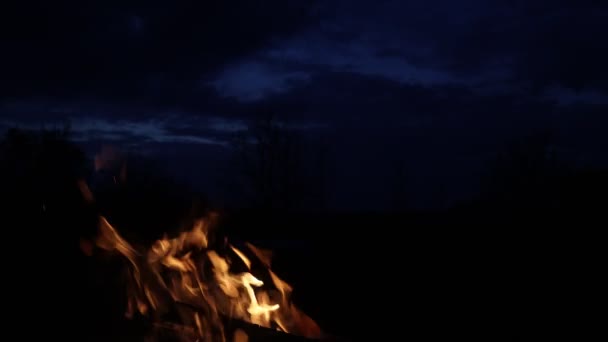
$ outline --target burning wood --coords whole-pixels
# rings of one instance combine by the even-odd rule
[[[290,300],[291,287],[270,270],[270,253],[247,243],[243,251],[225,241],[217,246],[209,242],[209,232],[214,226],[216,215],[212,214],[196,221],[190,229],[171,239],[166,237],[157,241],[148,248],[138,249],[124,239],[105,217],[101,216],[99,222],[99,233],[94,243],[98,248],[119,254],[127,261],[128,277],[128,300],[126,314],[128,318],[143,316],[153,322],[158,336],[168,332],[181,341],[224,341],[232,334],[235,341],[246,341],[251,331],[261,334],[279,331],[308,338],[322,338],[321,330],[313,320],[293,305]],[[234,329],[238,322],[250,323],[238,331]],[[229,326],[233,331],[227,331]]]
[[[306,337],[290,334],[280,330],[272,329],[258,325],[249,323],[242,320],[232,318],[222,315],[221,319],[225,329],[226,336],[233,336],[233,341],[247,341],[251,342],[260,341],[269,341],[302,342],[313,341],[328,342],[332,341],[336,342],[345,341],[335,336],[325,335],[313,339]],[[163,323],[157,325],[157,328],[175,331],[186,331],[193,332],[193,329],[188,329],[188,327],[180,326],[173,324]],[[178,303],[177,304],[199,313],[202,309],[186,303]]]
[[[238,320],[225,318],[224,320],[226,336],[232,336],[232,341],[237,342],[253,342],[260,341],[269,342],[273,341],[280,342],[310,342],[314,341],[325,342],[346,342],[333,336],[325,336],[319,339],[312,339],[287,333]],[[161,336],[161,329],[169,336],[169,340],[175,340],[176,333],[182,336],[186,334],[195,335],[195,331],[192,328],[169,323],[159,323],[154,325]]]

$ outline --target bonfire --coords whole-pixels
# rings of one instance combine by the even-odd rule
[[[271,252],[247,243],[240,250],[225,239],[219,242],[210,241],[210,233],[216,225],[218,214],[210,213],[196,220],[193,225],[172,239],[166,236],[147,247],[137,248],[131,243],[125,240],[106,217],[100,215],[98,234],[94,241],[95,246],[123,258],[127,275],[126,289],[128,298],[125,313],[127,318],[143,318],[149,321],[154,328],[151,334],[151,338],[170,335],[172,339],[182,341],[247,341],[248,337],[244,330],[238,329],[229,333],[226,328],[227,323],[235,320],[308,338],[321,338],[322,333],[318,325],[290,301],[291,287],[271,270]],[[93,196],[85,183],[81,183],[81,189],[86,199],[92,202]]]

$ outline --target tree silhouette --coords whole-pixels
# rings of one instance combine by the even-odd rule
[[[8,130],[0,142],[0,183],[3,214],[3,220],[11,223],[3,226],[3,240],[9,247],[7,258],[27,254],[31,260],[8,263],[4,271],[9,278],[18,280],[6,284],[31,284],[45,289],[38,292],[20,295],[22,301],[16,309],[31,313],[32,308],[62,308],[67,311],[60,319],[85,330],[95,320],[107,323],[104,316],[97,316],[88,308],[93,307],[102,313],[108,307],[95,302],[104,295],[89,279],[93,269],[79,249],[80,237],[93,235],[96,229],[97,216],[94,208],[85,202],[78,186],[78,181],[85,178],[91,170],[84,153],[69,141],[69,128],[58,130],[26,131],[15,129]],[[50,316],[40,324],[47,324],[46,331],[51,334],[62,325]],[[9,293],[22,294],[21,289],[15,289]],[[48,277],[41,273],[51,273]]]
[[[390,174],[388,175],[389,179],[390,191],[392,210],[399,212],[406,210],[408,203],[407,194],[408,190],[408,186],[407,182],[408,178],[407,172],[406,163],[403,157],[399,156],[393,159],[389,167]]]
[[[81,199],[78,195],[76,181],[86,176],[88,169],[85,155],[79,148],[69,142],[69,127],[59,130],[26,131],[15,129],[9,129],[0,143],[0,175],[5,203],[11,203],[11,208],[18,211],[26,211],[31,215],[50,215],[62,210],[66,210]]]
[[[533,134],[523,139],[514,142],[496,156],[490,165],[490,171],[484,185],[484,189],[486,199],[506,206],[518,208],[529,208],[543,206],[551,206],[556,198],[555,193],[559,181],[566,170],[565,166],[556,156],[551,134],[546,132]]]
[[[233,143],[234,153],[232,161],[233,177],[232,185],[233,189],[244,194],[245,205],[258,209],[269,210],[289,210],[322,207],[324,203],[328,148],[326,144],[314,144],[309,141],[301,134],[278,120],[273,113],[260,116],[251,123],[248,130],[237,135]]]

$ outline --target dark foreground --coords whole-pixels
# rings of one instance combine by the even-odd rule
[[[578,232],[563,231],[553,226],[514,226],[514,218],[506,218],[504,224],[486,225],[481,215],[467,226],[457,225],[465,219],[456,217],[358,214],[302,217],[269,216],[239,213],[228,217],[223,224],[223,231],[231,236],[236,245],[245,240],[275,251],[273,269],[294,287],[294,301],[328,333],[346,340],[368,340],[404,338],[431,340],[442,337],[475,339],[510,340],[526,336],[528,328],[541,325],[548,321],[558,325],[580,303],[590,300],[588,293],[578,292],[582,283],[587,283],[593,278],[600,251],[592,230],[581,227]],[[16,315],[21,319],[39,321],[40,329],[30,332],[56,338],[74,337],[79,340],[137,340],[135,336],[143,337],[142,326],[122,318],[124,310],[121,279],[111,259],[103,260],[85,257],[74,247],[72,256],[62,255],[48,245],[42,249],[52,254],[38,255],[32,270],[20,270],[34,290],[26,291],[25,299],[19,302]],[[249,340],[297,341],[296,337],[253,329]]]
[[[349,340],[377,340],[383,336],[430,340],[449,338],[508,340],[522,338],[530,327],[550,327],[571,330],[576,319],[592,326],[598,319],[581,307],[597,302],[593,294],[601,279],[602,227],[598,217],[564,217],[559,220],[519,219],[515,216],[505,216],[502,220],[492,215],[467,216],[350,214],[293,216],[228,214],[221,228],[237,246],[245,240],[275,251],[273,270],[294,287],[293,299],[299,307],[317,321],[325,332]],[[66,230],[85,222],[82,208],[57,217],[70,219],[64,222],[32,215],[6,221],[4,294],[10,316],[28,328],[20,332],[29,338],[92,340],[132,340],[142,327],[123,318],[124,308],[122,279],[112,258],[85,257],[78,247],[79,234]],[[280,341],[289,336],[272,335]]]
[[[545,340],[546,336],[530,336],[529,327],[555,332],[576,331],[577,338],[591,326],[599,324],[599,316],[591,313],[605,309],[597,304],[605,268],[605,231],[608,221],[608,172],[590,172],[559,178],[532,192],[527,184],[513,192],[508,182],[498,203],[486,201],[445,211],[390,214],[366,213],[286,214],[251,212],[223,212],[221,230],[236,244],[247,241],[275,251],[274,271],[294,287],[295,303],[318,322],[327,333],[354,340],[458,340]],[[150,242],[175,229],[180,219],[193,213],[188,189],[176,191],[176,184],[130,170],[128,181],[121,185],[121,176],[106,177],[110,185],[98,184],[94,204],[86,203],[76,181],[85,178],[95,187],[95,175],[83,152],[53,132],[38,137],[12,131],[0,145],[0,214],[2,233],[4,313],[10,318],[5,334],[25,339],[98,341],[137,340],[145,326],[124,320],[123,282],[114,259],[100,256],[85,257],[79,247],[80,238],[90,238],[95,235],[97,214],[104,213],[130,241]]]

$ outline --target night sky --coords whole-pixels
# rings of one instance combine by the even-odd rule
[[[608,90],[608,51],[605,38],[608,34],[608,1],[556,0],[519,1],[495,0],[364,1],[360,0],[292,1],[160,1],[21,1],[0,12],[0,127],[40,128],[71,122],[74,139],[92,154],[104,144],[112,144],[162,159],[182,178],[213,195],[222,196],[215,182],[231,152],[230,136],[245,129],[255,114],[270,110],[303,135],[322,136],[330,148],[329,205],[336,209],[388,208],[395,164],[405,165],[409,202],[418,207],[438,207],[475,197],[488,160],[510,142],[541,130],[550,130],[555,137],[553,149],[563,158],[581,164],[606,165]]]

